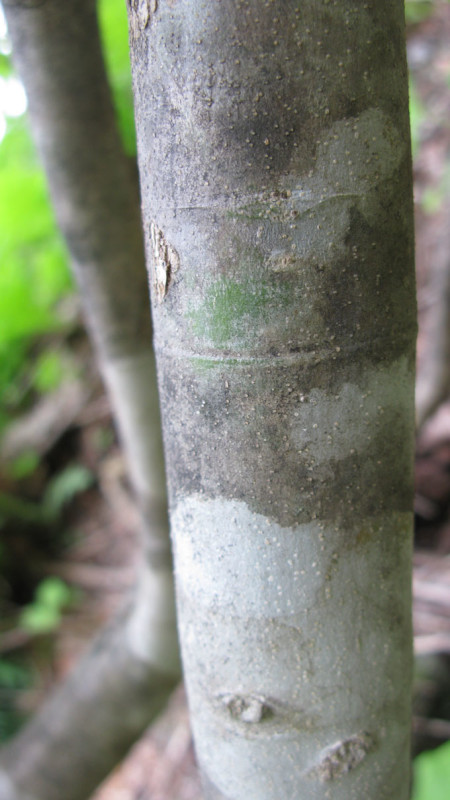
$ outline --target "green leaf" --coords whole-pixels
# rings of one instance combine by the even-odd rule
[[[7,471],[10,476],[17,480],[24,478],[32,474],[37,468],[39,464],[39,456],[34,450],[28,450],[16,458],[12,464],[8,465]]]
[[[40,582],[36,590],[33,602],[24,608],[20,617],[20,623],[23,628],[33,634],[40,634],[54,631],[59,625],[61,621],[63,609],[71,603],[73,599],[73,593],[66,583],[59,578],[54,576],[47,578]]]
[[[5,519],[15,519],[32,524],[46,524],[48,521],[45,511],[41,505],[10,494],[0,492],[0,512]]]
[[[435,750],[424,752],[415,759],[414,764],[414,788],[412,800],[448,800],[450,783],[450,741]]]
[[[33,379],[33,385],[39,392],[44,393],[50,392],[56,389],[61,383],[66,373],[65,365],[59,353],[53,351],[49,351],[43,353],[38,359],[35,367]]]
[[[94,479],[93,473],[85,467],[78,465],[70,465],[50,482],[46,491],[43,504],[47,515],[51,518],[57,517],[64,505],[71,501],[76,495],[92,486]]]
[[[13,72],[10,56],[3,54],[5,53],[0,53],[0,76],[5,77],[9,77]]]
[[[0,658],[0,687],[7,689],[22,689],[30,684],[30,675],[27,669],[9,658]]]
[[[19,665],[5,658],[0,658],[0,688],[16,689],[25,687],[29,685],[30,677],[26,669]]]
[[[25,630],[33,634],[38,634],[49,633],[57,629],[61,621],[61,615],[58,610],[47,606],[33,604],[25,607],[20,617],[20,624]]]
[[[35,601],[37,605],[44,606],[49,609],[60,611],[65,607],[70,604],[73,598],[73,594],[71,590],[64,581],[57,577],[53,576],[47,578],[40,582],[35,594]]]

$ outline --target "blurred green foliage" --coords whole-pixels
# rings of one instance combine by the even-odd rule
[[[42,634],[51,632],[58,628],[62,620],[62,613],[72,602],[74,598],[74,593],[62,579],[52,576],[41,581],[37,588],[32,602],[24,607],[20,616],[20,625],[31,634]]]
[[[25,120],[21,118],[9,122],[7,132],[0,146],[0,429],[6,424],[11,407],[20,395],[20,383],[29,361],[29,348],[34,337],[58,329],[62,323],[57,310],[58,301],[73,288],[68,268],[64,246],[56,227],[48,200],[44,177],[36,158]]]
[[[38,391],[42,393],[50,392],[59,386],[65,374],[65,367],[64,362],[60,354],[57,351],[43,352],[38,358],[35,365],[33,377],[33,384]]]
[[[12,73],[12,67],[10,58],[6,55],[0,51],[0,76],[5,77],[9,77]]]
[[[136,155],[136,145],[129,49],[126,4],[123,0],[98,0],[98,12],[106,66],[115,104],[119,127],[126,152],[130,155]]]
[[[20,480],[33,473],[39,464],[39,456],[34,450],[26,450],[11,463],[8,464],[6,471],[8,476],[16,480]]]
[[[22,664],[22,660],[10,656],[0,657],[0,742],[4,741],[13,735],[21,725],[23,721],[23,715],[17,710],[16,697],[21,691],[30,687],[32,683],[32,675],[30,669]]]
[[[448,800],[450,793],[450,742],[447,743],[431,751],[424,752],[415,759],[414,766],[414,787],[412,800]]]
[[[92,471],[79,464],[71,464],[51,478],[47,485],[41,502],[35,502],[27,500],[9,493],[7,494],[0,492],[0,530],[2,526],[2,519],[15,519],[24,522],[49,525],[58,521],[65,506],[71,502],[77,494],[85,491],[93,485],[95,479]],[[32,459],[31,452],[27,457]],[[25,463],[22,468],[29,466]]]
[[[416,24],[424,20],[432,13],[434,4],[433,0],[406,0],[405,5],[405,16],[407,24]]]
[[[437,184],[429,186],[425,191],[422,198],[421,206],[426,214],[433,215],[439,212],[442,208],[446,200],[450,195],[450,159],[444,169]]]
[[[63,471],[58,473],[49,483],[45,492],[42,505],[44,513],[47,519],[52,520],[56,520],[59,516],[64,506],[73,500],[76,495],[86,490],[92,486],[94,482],[94,474],[87,468],[77,464],[73,464],[66,467]]]
[[[47,191],[45,178],[36,156],[29,132],[26,117],[8,120],[6,135],[0,143],[0,435],[23,398],[23,383],[41,393],[53,390],[66,375],[58,355],[49,348],[41,354],[37,363],[32,364],[31,346],[38,336],[59,330],[65,324],[60,310],[60,301],[74,290],[65,246],[56,226]],[[124,0],[99,0],[99,17],[108,75],[111,83],[119,125],[126,152],[135,156],[136,150],[126,12]],[[1,53],[0,74],[9,75],[13,71],[8,54]]]
[[[426,111],[421,101],[416,88],[412,75],[410,75],[409,84],[409,106],[410,118],[411,138],[412,152],[413,160],[417,156],[419,148],[421,131],[421,127],[426,118]]]

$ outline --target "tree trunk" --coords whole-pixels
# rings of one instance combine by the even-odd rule
[[[196,748],[208,800],[326,800],[405,800],[409,797],[411,638],[410,578],[415,316],[411,179],[403,4],[400,0],[334,3],[324,0],[207,0],[144,2],[128,1],[147,259],[151,267],[155,338],[167,463],[181,643]]]
[[[143,562],[131,605],[111,629],[103,632],[69,681],[1,756],[0,797],[4,800],[84,800],[161,709],[179,677],[179,668],[161,436],[137,183],[120,143],[100,47],[94,0],[48,0],[41,4],[11,0],[4,4],[17,67],[26,89],[33,132],[47,176],[58,222],[67,241],[88,324],[109,391],[130,468],[132,482],[142,514]]]
[[[450,393],[450,226],[441,220],[450,219],[450,204],[448,200],[440,211],[439,217],[429,221],[428,242],[432,236],[433,246],[427,246],[426,260],[430,266],[426,290],[429,308],[422,314],[424,334],[421,338],[424,343],[423,351],[418,353],[416,384],[416,427],[419,432],[427,421],[437,410],[440,405],[449,399]]]

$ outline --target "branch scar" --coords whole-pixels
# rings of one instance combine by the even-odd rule
[[[248,724],[252,724],[261,723],[264,719],[273,715],[273,711],[266,699],[261,696],[253,694],[244,696],[225,693],[218,697],[222,707],[226,708],[232,718],[236,719]]]
[[[130,27],[131,31],[136,38],[142,33],[151,21],[151,17],[155,14],[158,4],[158,0],[127,0],[130,7]]]
[[[168,243],[161,229],[153,221],[150,226],[153,274],[153,285],[157,302],[162,303],[166,296],[174,274],[179,269],[180,261],[178,254],[174,247]]]
[[[374,738],[370,733],[362,732],[342,741],[337,742],[329,748],[325,750],[319,763],[308,770],[306,774],[308,778],[317,779],[324,782],[329,782],[347,773],[359,765],[375,747],[376,743]]]

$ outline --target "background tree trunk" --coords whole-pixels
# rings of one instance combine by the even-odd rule
[[[410,157],[403,3],[399,0],[334,3],[323,0],[241,0],[143,3],[129,0],[131,42],[147,260],[151,263],[155,337],[167,457],[182,651],[197,752],[208,800],[320,800],[405,800],[409,797],[411,637],[410,581],[415,307]]]
[[[434,239],[431,254],[428,250],[428,258],[432,268],[428,288],[428,293],[431,310],[425,318],[426,344],[424,352],[419,354],[416,383],[416,424],[418,432],[438,408],[440,404],[446,401],[450,394],[450,225],[443,225],[442,230]],[[450,216],[450,203],[447,202],[441,212],[443,218],[447,220]]]
[[[67,241],[88,324],[109,391],[141,512],[144,555],[140,577],[129,608],[109,631],[102,633],[69,681],[21,734],[3,751],[0,790],[1,800],[84,800],[161,709],[179,677],[179,667],[161,435],[137,183],[120,142],[100,47],[94,0],[48,0],[42,4],[10,1],[4,5],[17,67],[26,88],[33,132],[47,176],[58,222]]]

